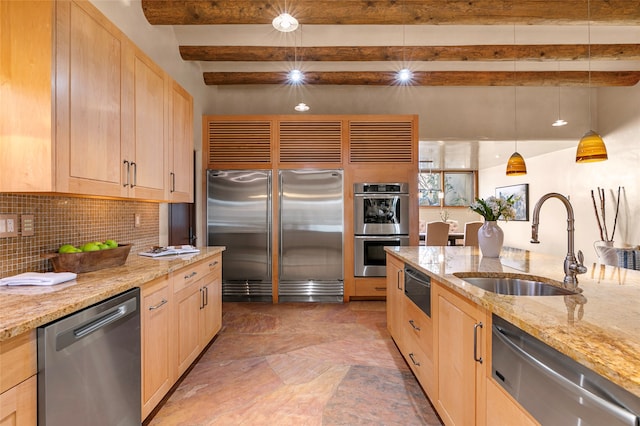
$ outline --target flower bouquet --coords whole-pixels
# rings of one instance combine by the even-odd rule
[[[494,196],[491,196],[486,199],[477,198],[470,206],[471,210],[479,214],[487,221],[497,221],[498,219],[502,219],[506,221],[514,219],[516,212],[513,206],[517,199],[513,194],[506,198],[498,198]]]

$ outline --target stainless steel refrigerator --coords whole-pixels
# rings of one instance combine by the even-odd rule
[[[272,255],[271,251],[272,209],[271,195],[272,191],[271,171],[263,170],[207,170],[207,245],[212,246],[227,246],[223,254],[222,282],[223,301],[272,301]]]
[[[309,301],[342,302],[344,293],[343,270],[343,176],[342,170],[280,170],[279,175],[279,262],[278,299],[283,302],[292,301]]]

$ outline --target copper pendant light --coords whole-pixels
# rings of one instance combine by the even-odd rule
[[[514,56],[514,62],[513,66],[514,70],[513,74],[514,78],[513,85],[514,83],[514,128],[515,150],[507,162],[506,171],[506,176],[517,176],[524,175],[527,173],[525,161],[521,154],[517,152],[517,84],[515,76],[516,76],[516,60]],[[513,33],[514,47],[516,43],[515,34],[515,23],[514,25]]]
[[[577,148],[576,157],[576,163],[583,163],[603,161],[608,159],[606,146],[601,136],[596,132],[592,130],[588,130],[580,140]],[[591,45],[590,22],[591,18],[590,11],[590,1],[588,1],[588,62],[589,66],[588,73],[589,101],[589,121],[591,124]]]

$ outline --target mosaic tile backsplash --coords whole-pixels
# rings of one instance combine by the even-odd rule
[[[53,270],[49,260],[40,258],[42,253],[54,253],[63,244],[81,245],[87,242],[113,239],[122,244],[129,243],[133,245],[129,256],[159,244],[159,204],[145,202],[34,195],[24,195],[0,193],[0,214],[18,215],[18,225],[19,237],[0,237],[0,278],[24,272],[47,272]],[[34,236],[21,236],[20,215],[34,215]],[[134,215],[140,216],[140,227],[134,227]]]

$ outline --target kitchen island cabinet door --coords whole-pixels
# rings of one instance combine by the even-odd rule
[[[519,426],[539,426],[539,424],[491,378],[487,378],[486,383],[486,426],[498,426],[502,425]]]
[[[37,381],[36,376],[29,377],[29,379],[6,391],[0,395],[0,426],[35,426],[37,422]]]
[[[485,342],[484,337],[485,331],[482,327],[487,323],[485,313],[474,304],[456,295],[436,282],[431,288],[435,290],[436,298],[434,319],[437,335],[437,388],[435,405],[438,412],[446,425],[475,425],[477,419],[483,419],[485,371],[483,361],[480,361],[484,353]]]
[[[404,292],[404,263],[399,260],[395,257],[388,254],[386,256],[386,290],[387,328],[398,347],[402,350],[403,343],[402,334],[403,310],[404,306],[403,301],[405,297]]]
[[[172,325],[173,321],[172,311],[173,307],[172,294],[168,277],[162,277],[144,285],[141,291],[142,305],[141,327],[142,341],[142,418],[144,419],[162,399],[170,389],[177,378],[174,366],[173,353],[174,346]]]

